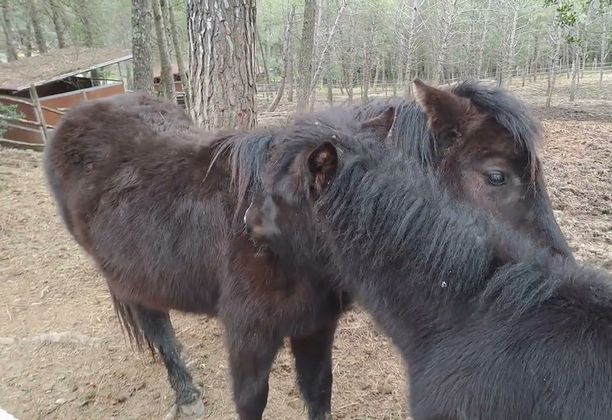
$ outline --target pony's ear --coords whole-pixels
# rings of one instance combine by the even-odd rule
[[[373,133],[377,140],[382,141],[386,139],[393,125],[395,118],[395,109],[393,106],[389,106],[387,109],[377,116],[362,123],[360,127],[364,130],[367,130]]]
[[[426,84],[416,77],[413,82],[416,102],[420,105],[427,117],[430,128],[438,137],[447,141],[451,141],[460,138],[462,134],[461,122],[467,111],[466,104],[458,97],[451,93]]]
[[[324,142],[312,151],[308,157],[307,163],[308,169],[312,175],[312,179],[311,190],[317,195],[321,193],[336,173],[338,161],[338,156],[337,151],[333,144],[329,142]]]

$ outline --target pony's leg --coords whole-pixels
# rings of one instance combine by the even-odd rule
[[[306,403],[309,420],[324,420],[331,419],[332,367],[332,346],[338,319],[335,319],[325,327],[307,336],[291,337],[291,345],[295,360],[299,387]]]
[[[232,378],[234,400],[240,420],[260,420],[267,403],[269,387],[269,375],[273,361],[282,343],[280,339],[267,339],[261,336],[257,337],[257,333],[252,331],[241,334],[226,326],[229,355],[229,362]]]
[[[181,346],[177,340],[168,313],[149,310],[139,306],[135,306],[135,312],[139,323],[146,338],[159,352],[167,370],[169,381],[176,395],[176,404],[167,418],[178,417],[202,417],[205,413],[204,405],[200,397],[200,391],[194,386],[192,378],[180,356],[180,350]]]

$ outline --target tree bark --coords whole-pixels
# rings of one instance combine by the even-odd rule
[[[152,21],[152,7],[151,0],[132,0],[132,15],[131,19],[132,25],[132,42],[133,64],[133,90],[148,93],[153,92],[152,49],[151,37]]]
[[[9,0],[2,0],[1,6],[2,8],[2,20],[3,28],[7,50],[7,58],[9,62],[14,61],[18,59],[17,50],[17,45],[15,37],[15,33],[13,21],[13,17],[9,5]]]
[[[172,67],[168,50],[168,40],[166,36],[167,33],[163,23],[162,9],[161,0],[153,0],[153,9],[154,23],[160,60],[161,71],[160,72],[161,90],[165,98],[172,101],[176,100]]]
[[[189,75],[192,85],[189,111],[194,121],[210,130],[227,129],[249,130],[255,127],[256,121],[255,44],[255,28],[256,10],[254,0],[188,0]]]
[[[305,0],[304,8],[301,44],[298,67],[299,77],[297,108],[298,112],[305,111],[309,105],[310,94],[310,90],[312,79],[312,71],[316,17],[317,4],[316,0]]]
[[[65,20],[63,6],[58,0],[49,0],[49,4],[51,9],[51,15],[53,23],[57,38],[59,49],[64,48],[67,46],[66,42],[64,20]]]
[[[36,0],[27,0],[28,12],[29,16],[34,32],[34,36],[39,53],[45,53],[48,51],[45,38],[44,31],[42,26],[40,13],[38,5]]]
[[[290,9],[288,14],[287,21],[284,31],[283,52],[283,69],[280,82],[280,86],[274,99],[266,111],[273,112],[277,107],[283,95],[286,82],[288,77],[289,65],[291,50],[291,27],[292,27],[295,14],[295,7],[290,4]]]
[[[168,17],[170,28],[170,32],[174,49],[177,65],[181,80],[181,83],[183,87],[183,92],[187,107],[189,107],[188,100],[190,96],[189,92],[190,86],[187,71],[184,60],[180,42],[173,9],[170,0],[162,0],[166,8],[166,14]]]

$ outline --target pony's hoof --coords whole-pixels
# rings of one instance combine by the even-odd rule
[[[174,404],[171,409],[169,413],[165,416],[165,420],[177,420],[198,419],[202,419],[207,417],[207,411],[200,397],[193,402],[188,404],[178,405]]]

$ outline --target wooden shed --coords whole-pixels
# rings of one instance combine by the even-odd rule
[[[8,128],[1,139],[0,143],[27,146],[43,146],[50,132],[58,122],[65,111],[82,101],[112,96],[125,92],[124,77],[127,73],[127,66],[121,64],[132,60],[131,51],[114,48],[95,48],[74,47],[54,50],[44,54],[8,63],[0,63],[0,103],[6,105],[15,105],[21,115],[19,119],[3,117],[8,123]]]

